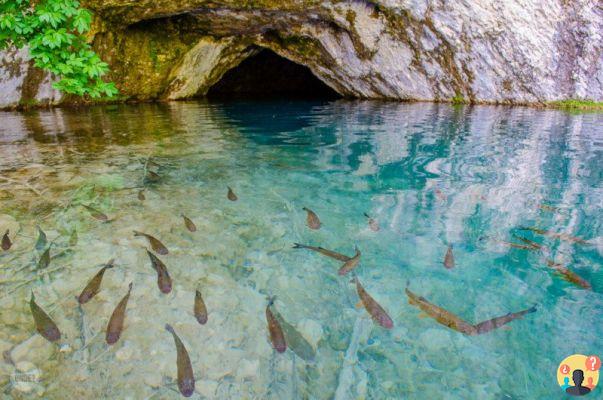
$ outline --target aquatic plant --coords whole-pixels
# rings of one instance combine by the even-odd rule
[[[22,48],[26,46],[35,66],[50,72],[61,79],[53,83],[54,88],[65,93],[96,98],[104,96],[111,97],[119,93],[113,82],[105,82],[102,78],[109,70],[107,63],[103,62],[86,41],[85,33],[90,30],[92,15],[87,9],[81,7],[77,0],[43,0],[39,1],[23,0],[0,0],[0,50],[10,47]]]

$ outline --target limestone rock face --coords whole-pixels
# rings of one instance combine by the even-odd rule
[[[124,96],[135,99],[176,99],[201,96],[231,68],[264,47],[290,60],[308,67],[316,76],[343,96],[362,98],[447,101],[452,99],[478,102],[529,103],[576,98],[603,101],[603,8],[598,0],[457,0],[381,0],[375,1],[253,0],[247,1],[223,0],[87,0],[85,5],[96,13],[93,46],[112,69],[110,79],[114,80]],[[0,108],[33,102],[53,103],[59,100],[46,75],[31,71],[24,51],[1,53],[0,59]]]

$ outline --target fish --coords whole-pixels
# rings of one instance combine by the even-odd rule
[[[30,306],[31,312],[33,317],[37,332],[46,339],[51,342],[54,342],[60,339],[61,334],[57,326],[51,318],[46,313],[35,301],[35,297],[32,291],[30,301]]]
[[[536,311],[536,306],[516,313],[509,313],[503,316],[495,318],[473,325],[465,321],[459,317],[444,309],[430,302],[423,297],[417,295],[410,291],[407,286],[405,290],[408,297],[409,304],[416,306],[432,318],[441,324],[466,335],[473,336],[489,332],[525,315],[526,314]]]
[[[163,167],[163,165],[159,164],[151,159],[152,158],[148,158],[146,162],[146,166],[147,165],[153,166],[159,168]]]
[[[160,181],[161,177],[156,173],[150,170],[147,170],[146,173],[145,180],[149,182],[154,183]]]
[[[226,187],[228,188],[227,198],[231,201],[237,201],[238,197],[236,195],[230,187]]]
[[[176,346],[177,354],[177,380],[180,393],[185,397],[190,397],[194,392],[195,384],[195,380],[189,355],[184,345],[170,324],[166,324],[165,329],[172,334]]]
[[[106,335],[106,340],[107,344],[111,345],[117,342],[121,335],[123,328],[127,304],[129,299],[133,284],[131,281],[127,294],[120,300],[120,301],[114,310],[110,318],[109,322],[107,326]]]
[[[208,315],[205,303],[199,290],[196,290],[195,296],[194,309],[194,313],[195,317],[200,324],[203,325],[208,321]]]
[[[379,231],[380,229],[378,222],[374,219],[370,217],[367,213],[364,213],[364,215],[368,220],[368,224],[370,229],[375,232]]]
[[[8,251],[11,248],[12,244],[12,243],[9,236],[9,231],[8,228],[3,236],[1,243],[1,246],[4,251]]]
[[[146,199],[146,198],[144,194],[144,190],[139,190],[138,194],[137,195],[138,200],[143,201]]]
[[[168,250],[159,240],[152,236],[148,234],[141,232],[137,231],[133,231],[135,237],[136,236],[142,236],[146,238],[149,242],[153,251],[161,255],[166,255],[170,252]]]
[[[311,210],[305,207],[301,208],[307,212],[307,219],[306,217],[308,227],[315,230],[319,229],[321,227],[321,223],[319,217]]]
[[[162,293],[167,294],[172,290],[172,281],[167,269],[164,263],[150,251],[146,250],[147,253],[151,261],[152,266],[157,273],[157,283],[159,288]]]
[[[299,248],[308,249],[313,251],[318,252],[328,257],[333,258],[337,260],[346,262],[350,260],[351,258],[340,253],[322,248],[323,247],[318,247],[306,245],[298,243],[294,243],[292,248]]]
[[[49,246],[40,257],[40,258],[37,264],[37,269],[42,269],[47,268],[50,262],[50,246]]]
[[[105,214],[99,211],[94,208],[87,205],[82,204],[82,206],[88,210],[92,217],[98,220],[103,222],[107,222],[109,217]]]
[[[408,297],[409,304],[416,306],[419,308],[429,316],[441,324],[464,334],[473,336],[477,334],[477,331],[473,325],[465,321],[459,317],[440,307],[430,302],[423,297],[417,295],[410,291],[407,286],[405,290]]]
[[[444,259],[443,264],[445,268],[450,269],[454,268],[455,264],[455,262],[453,252],[453,246],[449,245]]]
[[[294,326],[290,324],[275,310],[272,310],[273,314],[281,326],[284,334],[285,340],[289,348],[300,358],[308,362],[313,362],[315,359],[315,351],[311,344],[300,334]]]
[[[47,237],[44,231],[38,226],[36,226],[38,230],[38,237],[35,246],[36,251],[41,251],[46,247],[47,243]]]
[[[195,225],[192,220],[187,217],[183,214],[181,214],[182,217],[184,221],[184,223],[187,229],[191,232],[195,232],[197,229]]]
[[[338,274],[341,276],[345,275],[352,270],[357,266],[360,260],[361,253],[358,248],[356,248],[356,252],[354,256],[348,260],[342,265],[338,271]]]
[[[506,245],[510,247],[517,248],[517,249],[530,250],[534,251],[539,249],[530,245],[525,244],[521,244],[505,241],[499,241],[499,243]]]
[[[538,207],[539,208],[542,210],[550,212],[556,212],[562,210],[558,207],[552,206],[542,203],[544,204],[539,204]]]
[[[78,297],[78,301],[80,304],[84,304],[94,297],[100,290],[100,286],[103,278],[103,276],[106,270],[114,267],[114,259],[111,259],[103,266],[87,284]]]
[[[370,315],[374,322],[387,329],[392,329],[394,325],[392,320],[385,310],[368,294],[361,284],[355,275],[352,281],[356,284],[357,293],[360,298],[365,309]]]
[[[273,347],[277,352],[282,353],[286,351],[287,345],[282,328],[278,321],[272,312],[270,308],[273,305],[275,297],[268,298],[268,304],[266,308],[266,315],[268,330],[270,335],[270,339]]]
[[[570,242],[580,244],[590,244],[589,242],[581,238],[569,235],[569,234],[550,231],[534,227],[520,227],[519,230],[528,230],[545,236]]]
[[[583,288],[588,290],[592,290],[592,286],[590,283],[573,271],[566,267],[549,259],[547,261],[547,265],[558,273],[567,281],[577,285]]]
[[[517,235],[513,235],[514,237],[532,247],[535,249],[541,249],[543,246],[540,244],[536,242],[523,237]]]
[[[503,316],[498,317],[485,321],[479,323],[474,326],[477,334],[482,334],[487,333],[495,329],[499,328],[516,319],[520,318],[529,313],[534,313],[537,309],[535,305],[530,308],[525,310],[513,313],[509,313]]]

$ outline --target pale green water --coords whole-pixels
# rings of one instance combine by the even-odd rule
[[[0,231],[10,228],[14,245],[8,252],[0,252],[0,349],[7,354],[0,363],[3,398],[89,399],[177,399],[174,343],[163,324],[172,324],[189,350],[198,386],[193,398],[292,399],[565,399],[555,380],[557,364],[570,353],[602,354],[603,346],[602,196],[603,114],[572,115],[552,110],[338,101],[333,103],[180,103],[0,114]],[[411,290],[473,323],[538,305],[538,311],[490,333],[470,338],[419,315],[419,310],[408,304],[404,289],[409,280]],[[305,250],[292,249],[292,242],[312,244],[352,255],[357,245],[363,253],[357,273],[366,290],[390,313],[395,325],[391,331],[376,326],[356,304],[358,298],[349,278],[336,275],[341,263]],[[307,362],[290,352],[275,354],[267,338],[265,311],[267,294],[277,295],[276,310],[315,347],[314,362]],[[171,250],[162,257],[174,281],[172,293],[161,295],[144,248],[148,243],[132,235],[133,228],[155,235]],[[28,305],[31,289],[64,333],[59,345],[51,345],[36,334]],[[134,284],[121,340],[110,348],[104,341],[106,322],[132,280]],[[117,268],[107,271],[100,294],[79,309],[74,298],[103,263],[114,256]],[[36,223],[47,233],[55,257],[46,270],[36,270]],[[549,258],[566,265],[593,285],[592,292],[560,279],[545,263]],[[159,164],[160,182],[146,186],[144,202],[137,199],[148,155]],[[209,312],[209,322],[201,327],[191,314],[194,289],[201,287]],[[518,230],[520,226],[533,226],[584,238],[586,246]],[[514,250],[500,241],[518,242],[513,232],[548,246],[542,251]],[[324,226],[312,231],[305,224],[304,206],[316,211]],[[115,220],[101,224],[79,205],[91,204]],[[449,243],[454,244],[456,267],[447,271],[441,263]],[[189,216],[199,228],[195,234],[186,231],[179,213]],[[363,211],[379,221],[380,232],[370,231]],[[239,197],[237,203],[226,200],[226,186],[231,186]],[[74,229],[78,236],[77,244],[68,244]]]

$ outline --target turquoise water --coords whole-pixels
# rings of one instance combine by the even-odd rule
[[[193,398],[297,399],[565,399],[556,381],[557,364],[571,353],[600,354],[603,347],[603,250],[602,215],[603,115],[520,108],[338,101],[329,103],[297,102],[176,103],[110,106],[0,114],[0,230],[11,229],[12,249],[0,253],[0,349],[6,355],[0,362],[0,383],[6,398],[79,399],[83,398],[180,399],[176,384],[176,356],[172,336],[162,328],[170,322],[189,350],[198,387]],[[537,304],[538,311],[489,333],[471,338],[441,325],[409,304],[403,289],[407,287],[472,324]],[[336,275],[341,262],[291,246],[295,242],[324,247],[352,256],[356,245],[363,252],[356,273],[365,288],[395,320],[392,331],[376,326],[361,307],[351,278]],[[272,350],[267,334],[265,311],[267,295],[276,296],[275,308],[312,346],[314,361],[307,361],[290,350],[281,355]],[[171,250],[162,257],[174,281],[172,293],[161,295],[144,249],[148,242],[131,235],[134,229],[155,235]],[[28,303],[31,290],[64,333],[58,345],[50,344],[36,334]],[[134,286],[128,306],[124,333],[117,345],[107,347],[103,334],[110,314],[132,280]],[[106,272],[100,294],[80,309],[75,298],[102,263],[114,257],[116,267]],[[47,233],[53,258],[48,269],[36,270],[36,223]],[[549,259],[568,267],[593,285],[590,291],[563,280],[546,264]],[[201,288],[209,313],[208,324],[200,326],[192,316],[194,289]],[[574,243],[519,229],[526,225],[587,239],[587,244]],[[513,233],[547,246],[537,251],[513,248],[503,242],[521,243]],[[316,212],[323,223],[320,231],[307,228],[304,206]],[[145,163],[150,156],[161,181],[152,184],[144,179]],[[109,224],[94,220],[81,204],[91,205],[110,216]],[[448,244],[454,245],[455,269],[445,269],[442,263]],[[194,220],[198,232],[186,231],[180,213]],[[364,211],[379,222],[379,232],[369,229]],[[239,196],[235,203],[226,199],[227,185]],[[144,187],[145,201],[136,195]]]

